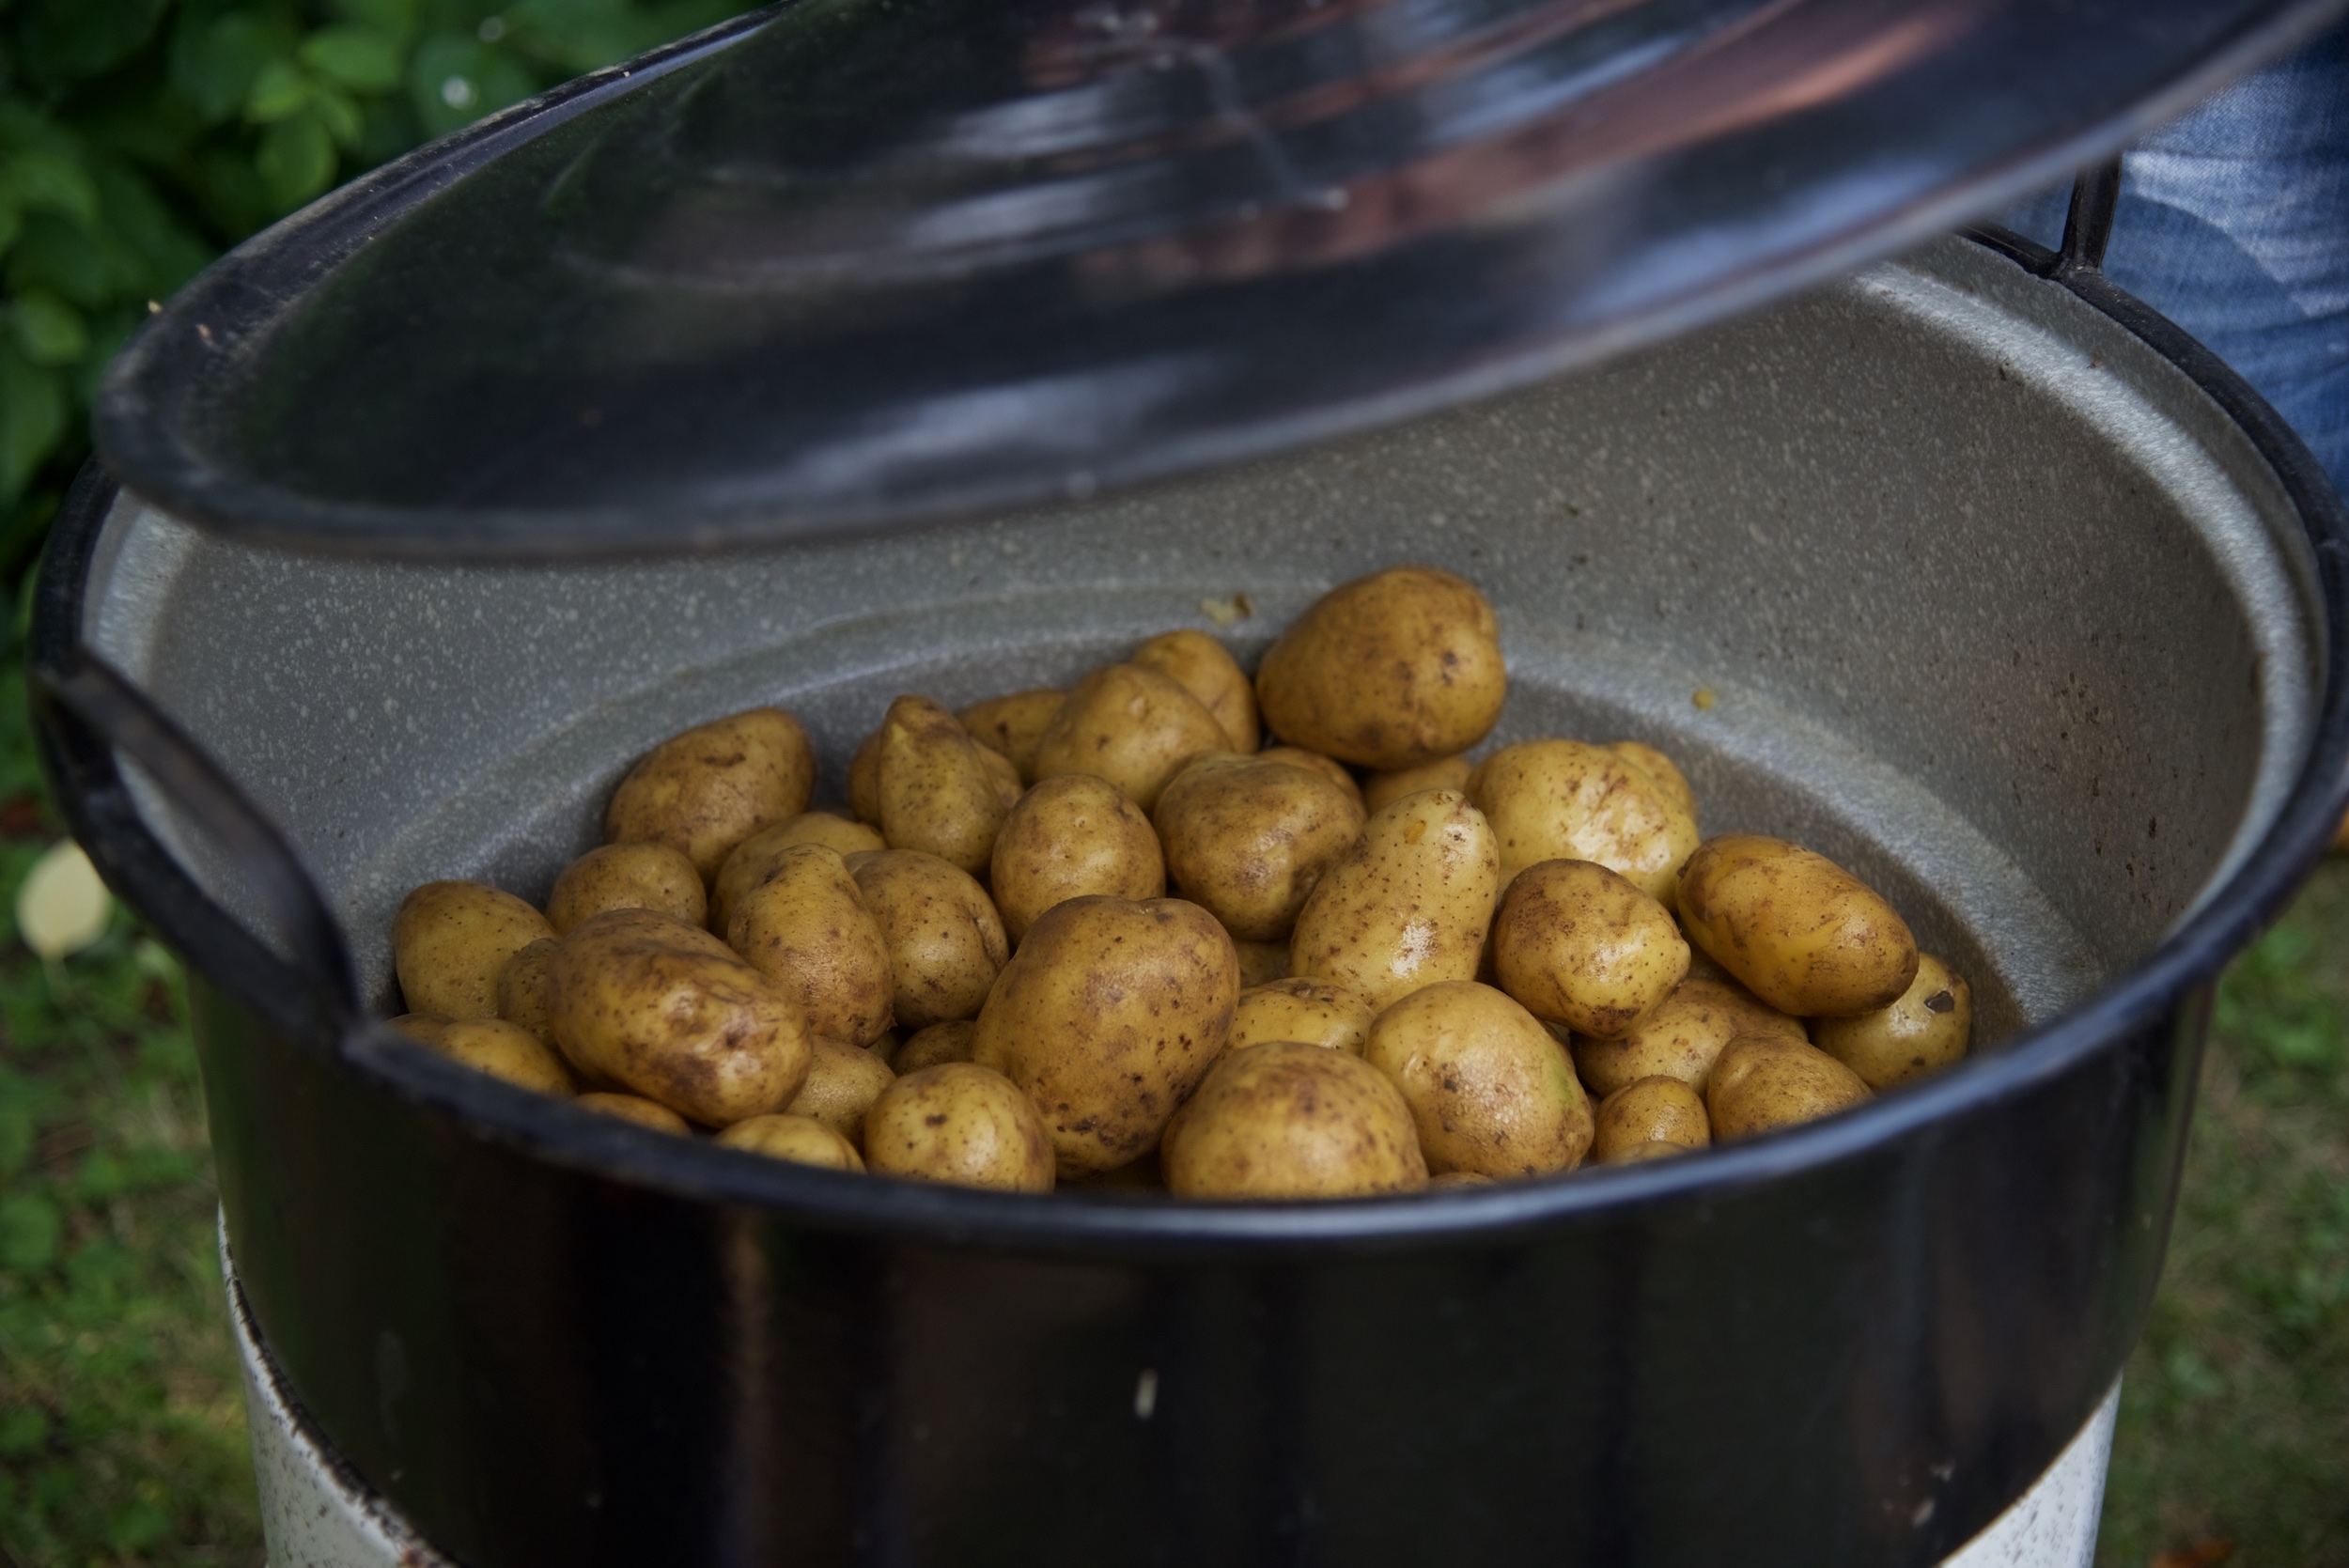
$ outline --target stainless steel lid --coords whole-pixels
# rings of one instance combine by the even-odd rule
[[[2340,10],[2335,0],[797,0],[520,107],[363,179],[245,245],[187,287],[114,365],[95,416],[101,453],[124,483],[178,513],[235,534],[304,548],[435,558],[648,552],[806,538],[1029,505],[1258,456],[1514,386],[1654,341],[1885,254],[2083,164]]]

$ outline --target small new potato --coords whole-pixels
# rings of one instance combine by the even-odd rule
[[[965,1062],[942,1063],[897,1078],[867,1112],[863,1148],[867,1167],[876,1173],[1003,1191],[1047,1193],[1054,1187],[1055,1164],[1051,1141],[1034,1105],[1010,1079],[986,1066]]]
[[[453,1020],[428,1044],[442,1054],[476,1070],[516,1085],[556,1097],[568,1098],[578,1092],[572,1075],[560,1056],[521,1027],[494,1017]]]
[[[975,1020],[962,1019],[931,1025],[913,1033],[899,1046],[890,1064],[899,1077],[948,1062],[970,1062],[976,1030]]]
[[[589,918],[613,908],[646,908],[698,925],[707,919],[708,904],[702,877],[683,852],[663,843],[641,841],[601,846],[576,859],[559,875],[549,896],[545,916],[559,937]]]
[[[1850,1016],[1887,1007],[1907,992],[1919,970],[1919,951],[1907,925],[1883,898],[1831,861],[1785,841],[1750,833],[1710,839],[1689,859],[1679,888],[1678,908],[1688,937],[1764,1001],[1786,1014],[1810,1017]]]
[[[1403,797],[1427,789],[1445,789],[1465,792],[1473,768],[1466,755],[1455,754],[1412,768],[1371,773],[1361,784],[1361,799],[1366,814],[1375,813]]]
[[[784,851],[799,844],[819,844],[834,849],[844,857],[888,846],[879,831],[866,823],[851,821],[828,812],[806,812],[754,834],[727,855],[710,887],[707,924],[709,929],[722,936],[728,926],[736,902],[754,887],[766,880],[780,861]]]
[[[1241,1200],[1317,1199],[1412,1191],[1426,1186],[1429,1175],[1408,1105],[1386,1077],[1348,1054],[1300,1042],[1273,1040],[1229,1051],[1221,1059],[1167,1132],[1160,1152],[1166,1185],[1179,1198]]]
[[[474,882],[447,880],[426,883],[411,892],[403,901],[393,924],[394,964],[403,996],[411,1011],[454,1019],[497,1017],[497,980],[506,962],[524,946],[557,935],[539,911],[509,893]]]
[[[1366,1000],[1346,986],[1329,981],[1292,977],[1241,990],[1237,1000],[1226,1050],[1274,1041],[1301,1042],[1361,1056],[1375,1012]]]
[[[972,875],[985,869],[1008,808],[1002,781],[987,760],[990,755],[949,711],[925,697],[902,696],[893,701],[879,731],[874,772],[878,824],[890,848],[924,850]],[[1009,781],[1016,797],[1017,777]]]
[[[981,744],[1003,755],[1014,764],[1023,783],[1034,783],[1034,758],[1043,735],[1066,700],[1066,692],[1059,689],[1034,689],[982,701],[961,709],[957,717]]]
[[[1256,698],[1252,683],[1221,644],[1197,629],[1179,629],[1149,638],[1131,655],[1130,663],[1166,675],[1192,694],[1218,722],[1231,750],[1243,753],[1254,753],[1260,744],[1261,732]]]
[[[1732,981],[1691,974],[1660,1004],[1620,1038],[1610,1040],[1577,1034],[1570,1048],[1579,1076],[1590,1092],[1602,1097],[1650,1076],[1672,1076],[1702,1093],[1719,1053],[1741,1033],[1765,1033],[1808,1044],[1802,1022],[1767,1007]]]
[[[1591,1145],[1593,1111],[1565,1050],[1533,1017],[1501,992],[1471,981],[1449,981],[1419,988],[1377,1015],[1361,1059],[1393,1081],[1408,1105],[1431,1172],[1467,1171],[1495,1177],[1530,1176],[1575,1170]]]
[[[1192,757],[1161,792],[1154,816],[1169,876],[1184,896],[1210,910],[1236,939],[1269,941],[1289,936],[1308,894],[1360,834],[1364,818],[1354,801],[1325,780],[1304,769],[1220,751]]]
[[[385,1021],[385,1027],[419,1044],[434,1048],[453,1020],[435,1016],[416,1013],[404,1013],[391,1017]]]
[[[1620,875],[1588,861],[1557,860],[1529,866],[1509,883],[1495,917],[1492,937],[1494,966],[1500,987],[1538,1017],[1599,1038],[1619,1038],[1672,994],[1687,973],[1690,951],[1668,910]]]
[[[1092,672],[1075,686],[1039,741],[1034,767],[1039,782],[1067,773],[1089,774],[1112,783],[1146,814],[1155,806],[1159,794],[1183,763],[1200,752],[1228,749],[1228,737],[1213,715],[1183,686],[1159,671],[1120,662]]]
[[[1631,1158],[1656,1157],[1635,1153],[1641,1145],[1658,1142],[1673,1144],[1675,1152],[1707,1147],[1711,1141],[1709,1115],[1703,1095],[1679,1079],[1660,1076],[1638,1079],[1603,1098],[1596,1110],[1590,1158],[1597,1164],[1626,1163]]]
[[[863,1173],[866,1168],[856,1148],[834,1128],[802,1114],[772,1113],[751,1118],[723,1129],[714,1140],[719,1145],[786,1161],[852,1173]]]
[[[1819,1018],[1812,1027],[1813,1044],[1852,1069],[1872,1090],[1880,1092],[1944,1069],[1965,1057],[1969,1043],[1972,1011],[1970,986],[1936,956],[1920,953],[1916,977],[1903,996],[1883,1009],[1850,1017]]]
[[[1647,774],[1694,821],[1699,815],[1696,793],[1679,768],[1662,752],[1639,741],[1622,740],[1610,744],[1609,749]]]
[[[1475,977],[1501,879],[1494,837],[1480,813],[1457,791],[1425,791],[1394,802],[1368,820],[1354,846],[1319,881],[1299,915],[1291,945],[1291,974],[1335,981],[1361,994],[1374,1008],[1383,1008],[1423,985]]]
[[[1019,800],[1024,789],[1022,777],[1016,764],[1007,757],[980,743],[977,748],[977,754],[983,767],[995,786],[998,805],[1006,813]]]
[[[811,1118],[832,1129],[852,1145],[862,1148],[865,1114],[897,1076],[889,1065],[867,1050],[819,1036],[815,1038],[808,1072],[799,1091],[785,1109],[790,1114]]]
[[[1723,1143],[1824,1117],[1870,1099],[1869,1088],[1852,1070],[1816,1048],[1773,1035],[1743,1035],[1732,1042],[1717,1063],[1704,1093],[1713,1139]]]
[[[1275,745],[1254,753],[1254,760],[1278,763],[1309,771],[1326,779],[1349,797],[1366,818],[1372,813],[1365,805],[1361,788],[1346,766],[1324,754],[1295,746]]]
[[[1498,843],[1504,883],[1531,865],[1557,858],[1593,862],[1620,875],[1670,908],[1681,867],[1700,843],[1695,818],[1664,784],[1614,751],[1577,741],[1552,738],[1521,743],[1498,752],[1476,769],[1469,792],[1489,820]]]
[[[887,939],[839,854],[824,846],[804,843],[785,850],[768,879],[746,893],[736,906],[726,936],[728,945],[744,959],[790,991],[799,1001],[811,1032],[862,1048],[891,1027],[895,988]]]
[[[884,939],[894,981],[893,1012],[897,1026],[917,1031],[938,1022],[974,1017],[1011,950],[1003,922],[985,890],[972,877],[938,858],[918,851],[890,850],[860,857],[849,872]]]
[[[501,970],[497,983],[497,1016],[524,1029],[552,1048],[555,1044],[549,1011],[549,991],[558,942],[543,938],[519,950]]]
[[[666,844],[685,854],[701,878],[712,877],[731,849],[758,831],[805,811],[815,784],[816,761],[810,739],[795,717],[776,707],[756,707],[694,727],[661,743],[643,757],[620,783],[606,812],[606,836],[611,843],[647,841]]]
[[[1359,766],[1388,771],[1420,766],[1467,750],[1486,736],[1500,716],[1506,694],[1506,677],[1492,608],[1472,585],[1446,571],[1407,566],[1335,587],[1305,611],[1264,655],[1255,684],[1264,723],[1282,739]]]
[[[1026,792],[1009,813],[996,840],[991,861],[991,892],[1010,942],[1017,945],[1045,911],[1069,899],[1096,895],[1132,900],[1154,899],[1167,891],[1162,847],[1146,815],[1112,784],[1087,774],[1068,773],[1042,780]]]
[[[685,1120],[657,1102],[633,1094],[598,1091],[579,1094],[573,1103],[582,1109],[634,1124],[651,1130],[680,1136],[691,1136],[691,1127]]]

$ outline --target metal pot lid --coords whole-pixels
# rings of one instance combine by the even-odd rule
[[[1825,278],[2061,177],[2322,23],[2340,6],[2298,0],[796,0],[519,107],[366,178],[249,242],[190,285],[116,361],[95,411],[101,453],[132,489],[218,529],[288,546],[416,557],[527,557],[697,549],[801,539],[1019,506],[1234,461],[1442,407],[1597,361]]]

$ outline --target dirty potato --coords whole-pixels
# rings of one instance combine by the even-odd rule
[[[1816,1048],[1776,1035],[1740,1035],[1722,1051],[1704,1091],[1713,1139],[1725,1143],[1822,1117],[1856,1106],[1871,1097],[1869,1088],[1852,1070]]]
[[[1361,1058],[1394,1082],[1410,1109],[1431,1172],[1467,1171],[1496,1177],[1527,1176],[1571,1171],[1581,1162],[1593,1136],[1593,1112],[1565,1050],[1537,1020],[1501,992],[1471,981],[1448,981],[1419,988],[1377,1015]]]
[[[1257,706],[1252,682],[1224,647],[1213,638],[1196,629],[1178,629],[1149,638],[1131,655],[1130,663],[1164,674],[1191,693],[1217,721],[1231,750],[1243,753],[1255,753],[1262,738]]]
[[[863,1148],[868,1168],[878,1173],[1004,1191],[1044,1193],[1052,1190],[1056,1172],[1052,1143],[1035,1106],[1009,1079],[985,1066],[964,1062],[943,1063],[902,1076],[890,1085],[867,1112]]]
[[[557,935],[539,911],[509,893],[474,882],[448,880],[425,883],[409,893],[399,908],[393,925],[395,970],[409,1010],[454,1019],[497,1017],[497,979],[508,960],[524,946]]]
[[[573,1103],[580,1108],[609,1117],[630,1122],[651,1130],[680,1136],[690,1136],[692,1128],[686,1121],[665,1107],[642,1096],[629,1094],[598,1091],[579,1094]]]
[[[722,936],[730,924],[734,907],[743,894],[767,878],[788,848],[801,844],[817,844],[831,847],[845,857],[865,851],[885,849],[886,842],[875,828],[825,812],[806,812],[755,833],[727,855],[710,887],[707,922],[708,928]]]
[[[440,1053],[474,1069],[523,1088],[567,1099],[578,1092],[573,1076],[561,1056],[525,1030],[498,1018],[472,1018],[450,1021],[428,1045]]]
[[[1916,976],[1907,990],[1890,1005],[1862,1015],[1819,1018],[1812,1027],[1813,1043],[1855,1072],[1872,1090],[1880,1092],[1952,1065],[1966,1055],[1970,1034],[1972,1001],[1968,984],[1934,955],[1920,953]]]
[[[759,830],[805,811],[815,783],[816,760],[808,737],[794,716],[774,707],[758,707],[697,726],[661,743],[637,763],[616,788],[606,813],[606,839],[613,843],[647,841],[666,844],[685,854],[706,881],[735,846]]]
[[[1070,773],[1044,779],[1026,792],[1006,817],[991,856],[991,892],[1010,942],[1018,945],[1033,924],[1050,908],[1071,898],[1096,895],[1132,900],[1155,899],[1166,892],[1166,873],[1160,843],[1143,813],[1112,784],[1087,774]]]
[[[545,916],[559,937],[593,915],[615,908],[645,907],[697,925],[704,923],[708,908],[702,877],[683,852],[665,844],[641,841],[601,846],[576,859],[559,875],[549,896]]]
[[[1397,800],[1368,820],[1353,847],[1320,879],[1299,915],[1291,945],[1291,975],[1335,981],[1360,993],[1375,1008],[1382,1008],[1423,985],[1475,976],[1499,887],[1500,868],[1492,833],[1480,814],[1456,791],[1427,791]]]
[[[894,985],[887,941],[839,853],[820,845],[802,844],[785,850],[768,879],[747,893],[736,906],[726,937],[729,947],[798,998],[811,1032],[857,1047],[865,1046],[892,1025]]]
[[[1686,975],[1690,952],[1668,910],[1625,878],[1592,862],[1558,860],[1529,866],[1509,883],[1495,917],[1491,942],[1498,986],[1538,1017],[1601,1038],[1619,1038],[1669,996]]]
[[[1361,1056],[1374,1012],[1367,1000],[1345,986],[1324,980],[1291,978],[1243,989],[1237,1000],[1227,1049],[1274,1041],[1301,1042]]]
[[[1920,967],[1917,945],[1906,924],[1883,898],[1831,861],[1785,841],[1750,833],[1709,839],[1689,860],[1679,887],[1678,908],[1688,937],[1766,1003],[1787,1014],[1809,1017],[1849,1016],[1887,1007],[1906,993]]]
[[[1109,781],[1145,813],[1153,808],[1160,791],[1185,761],[1200,752],[1228,749],[1228,738],[1213,715],[1186,688],[1159,671],[1120,662],[1092,672],[1075,686],[1039,741],[1034,766],[1039,782],[1065,773],[1087,774]]]
[[[926,698],[903,695],[892,703],[880,730],[875,771],[879,828],[890,847],[932,853],[968,874],[986,869],[994,841],[1008,808],[999,777],[986,759],[990,755],[947,710]]]
[[[1699,816],[1696,794],[1680,768],[1661,751],[1639,741],[1622,740],[1613,743],[1608,748],[1644,772],[1694,821]]]
[[[977,747],[977,753],[982,765],[995,786],[998,804],[1006,813],[1019,799],[1025,788],[1018,766],[1007,757],[982,744]]]
[[[835,1129],[806,1115],[771,1113],[747,1119],[723,1130],[714,1141],[721,1146],[795,1163],[853,1173],[863,1173],[866,1168],[856,1148]]]
[[[1706,1147],[1711,1140],[1708,1113],[1702,1094],[1679,1079],[1660,1076],[1639,1079],[1604,1097],[1597,1107],[1591,1153],[1594,1164],[1628,1163],[1627,1157],[1654,1157],[1633,1153],[1641,1143],[1670,1142],[1679,1151]]]
[[[1718,1057],[1733,1038],[1744,1033],[1764,1033],[1808,1044],[1802,1022],[1767,1007],[1733,981],[1691,974],[1657,1007],[1619,1038],[1609,1040],[1579,1034],[1572,1039],[1572,1052],[1579,1077],[1593,1094],[1605,1096],[1643,1077],[1672,1076],[1702,1093]]]
[[[1166,1133],[1160,1158],[1167,1186],[1178,1198],[1282,1201],[1415,1191],[1427,1184],[1428,1173],[1408,1108],[1392,1082],[1351,1055],[1298,1041],[1271,1041],[1230,1051],[1221,1059]]]
[[[812,1119],[832,1129],[851,1144],[862,1148],[865,1113],[897,1076],[889,1065],[867,1050],[819,1036],[815,1037],[808,1072],[798,1093],[785,1109],[788,1113]]]
[[[1327,781],[1303,769],[1221,751],[1192,757],[1161,792],[1153,818],[1164,851],[1167,872],[1181,894],[1209,910],[1237,939],[1269,941],[1289,936],[1306,898],[1326,872],[1352,846],[1365,819],[1354,802]]]
[[[890,1063],[898,1077],[948,1062],[970,1062],[976,1027],[974,1019],[959,1019],[927,1026],[912,1034],[900,1044]]]
[[[941,1021],[974,1017],[1009,953],[1009,941],[995,907],[977,880],[941,860],[918,851],[890,850],[859,857],[849,872],[884,939],[894,982],[893,1011],[896,1026],[917,1031]]]
[[[1465,755],[1454,754],[1413,768],[1371,773],[1361,783],[1361,799],[1366,814],[1375,813],[1407,795],[1432,788],[1465,792],[1473,768]]]
[[[1366,817],[1372,813],[1365,806],[1361,788],[1346,766],[1324,754],[1295,746],[1275,745],[1254,753],[1254,760],[1278,763],[1308,771],[1326,779],[1348,797]]]
[[[1681,866],[1699,845],[1696,820],[1662,784],[1615,752],[1577,741],[1551,738],[1513,745],[1497,753],[1477,768],[1469,792],[1490,822],[1499,845],[1504,883],[1529,865],[1558,858],[1594,862],[1622,876],[1670,908]]]
[[[957,716],[977,741],[1011,760],[1024,784],[1034,782],[1034,758],[1044,732],[1066,700],[1066,692],[1059,689],[1034,689],[990,699],[963,707]]]
[[[500,970],[496,986],[497,1017],[519,1026],[552,1048],[555,1044],[550,1020],[548,989],[558,943],[543,938],[517,951]]]

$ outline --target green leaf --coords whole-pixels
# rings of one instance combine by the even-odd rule
[[[404,40],[413,30],[416,20],[414,0],[334,0],[334,10],[350,22]]]
[[[13,301],[8,314],[11,332],[20,349],[33,365],[47,366],[69,365],[80,360],[88,349],[88,334],[80,313],[46,290],[26,292]]]
[[[232,116],[244,104],[263,67],[290,54],[295,40],[278,19],[244,10],[234,10],[212,18],[194,11],[184,12],[173,37],[167,70],[172,85],[195,105],[205,121],[216,123]]]
[[[411,97],[427,135],[439,136],[528,98],[537,90],[535,82],[514,59],[473,37],[441,33],[421,42],[412,60],[409,74]]]
[[[358,144],[365,127],[365,120],[357,102],[339,88],[320,83],[315,86],[311,106],[338,146],[349,149]]]
[[[0,505],[11,504],[58,442],[66,428],[68,407],[63,380],[55,372],[28,364],[11,346],[0,344]]]
[[[309,76],[293,61],[280,58],[266,62],[255,78],[245,101],[245,118],[255,123],[268,124],[286,120],[309,107],[314,89]]]
[[[0,1202],[0,1268],[26,1274],[46,1267],[56,1257],[64,1219],[55,1203],[41,1193],[26,1193]]]
[[[335,163],[334,143],[329,131],[317,113],[302,113],[268,126],[254,162],[272,202],[282,210],[290,210],[323,191],[333,179]]]
[[[369,28],[346,26],[324,28],[311,35],[301,46],[299,57],[320,75],[356,93],[381,93],[395,90],[403,80],[405,60],[399,40]]]
[[[49,210],[68,217],[87,226],[98,223],[99,202],[96,187],[78,157],[59,147],[31,147],[10,150],[0,163],[0,189],[19,211]]]

